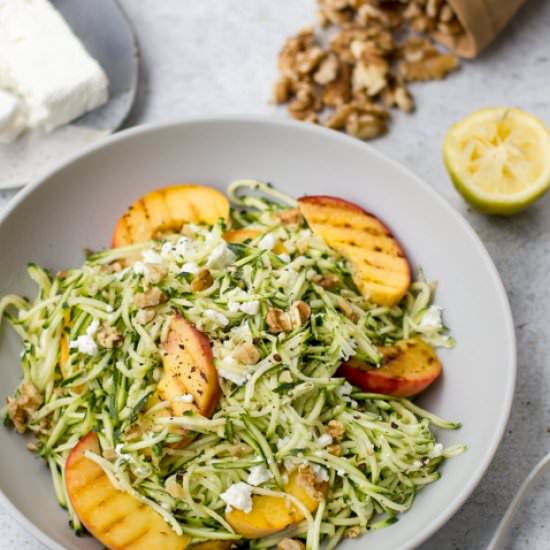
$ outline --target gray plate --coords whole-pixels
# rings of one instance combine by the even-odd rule
[[[70,124],[46,135],[27,134],[11,145],[0,145],[0,189],[21,187],[33,181],[67,157],[118,129],[126,119],[134,102],[137,90],[139,63],[137,45],[133,31],[124,13],[116,0],[94,0],[93,4],[88,0],[52,0],[53,4],[60,12],[93,57],[101,64],[109,79],[110,100],[107,104],[87,114]]]

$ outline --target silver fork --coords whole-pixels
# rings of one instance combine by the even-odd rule
[[[550,471],[550,454],[548,454],[535,466],[523,483],[508,508],[493,537],[486,550],[499,550],[511,524],[513,518],[526,495],[538,480],[543,476],[546,471]]]

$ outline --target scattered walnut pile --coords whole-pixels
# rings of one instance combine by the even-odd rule
[[[290,114],[294,119],[320,124],[365,140],[375,138],[387,132],[390,115],[389,108],[396,108],[404,112],[414,111],[414,101],[406,83],[440,79],[458,67],[458,58],[450,53],[441,53],[427,34],[436,32],[455,35],[464,32],[450,5],[444,0],[318,0],[321,28],[336,26],[336,31],[330,37],[328,47],[324,47],[320,41],[325,38],[309,27],[288,39],[279,55],[278,64],[280,76],[273,89],[273,101],[278,104],[287,103]]]

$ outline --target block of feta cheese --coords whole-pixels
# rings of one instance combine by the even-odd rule
[[[26,124],[26,119],[24,109],[21,101],[14,95],[0,89],[0,143],[6,144],[15,140],[24,129]]]
[[[31,128],[37,128],[48,131],[67,123],[83,114],[104,104],[108,98],[108,80],[100,65],[92,58],[61,16],[48,0],[0,0],[0,88],[14,91],[24,101],[27,114],[27,125]]]

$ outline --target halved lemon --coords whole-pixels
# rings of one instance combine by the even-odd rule
[[[482,212],[508,215],[518,213],[538,199],[550,186],[550,132],[538,118],[517,108],[491,108],[475,112],[453,126],[447,134],[444,144],[444,161],[455,187],[465,200]]]

